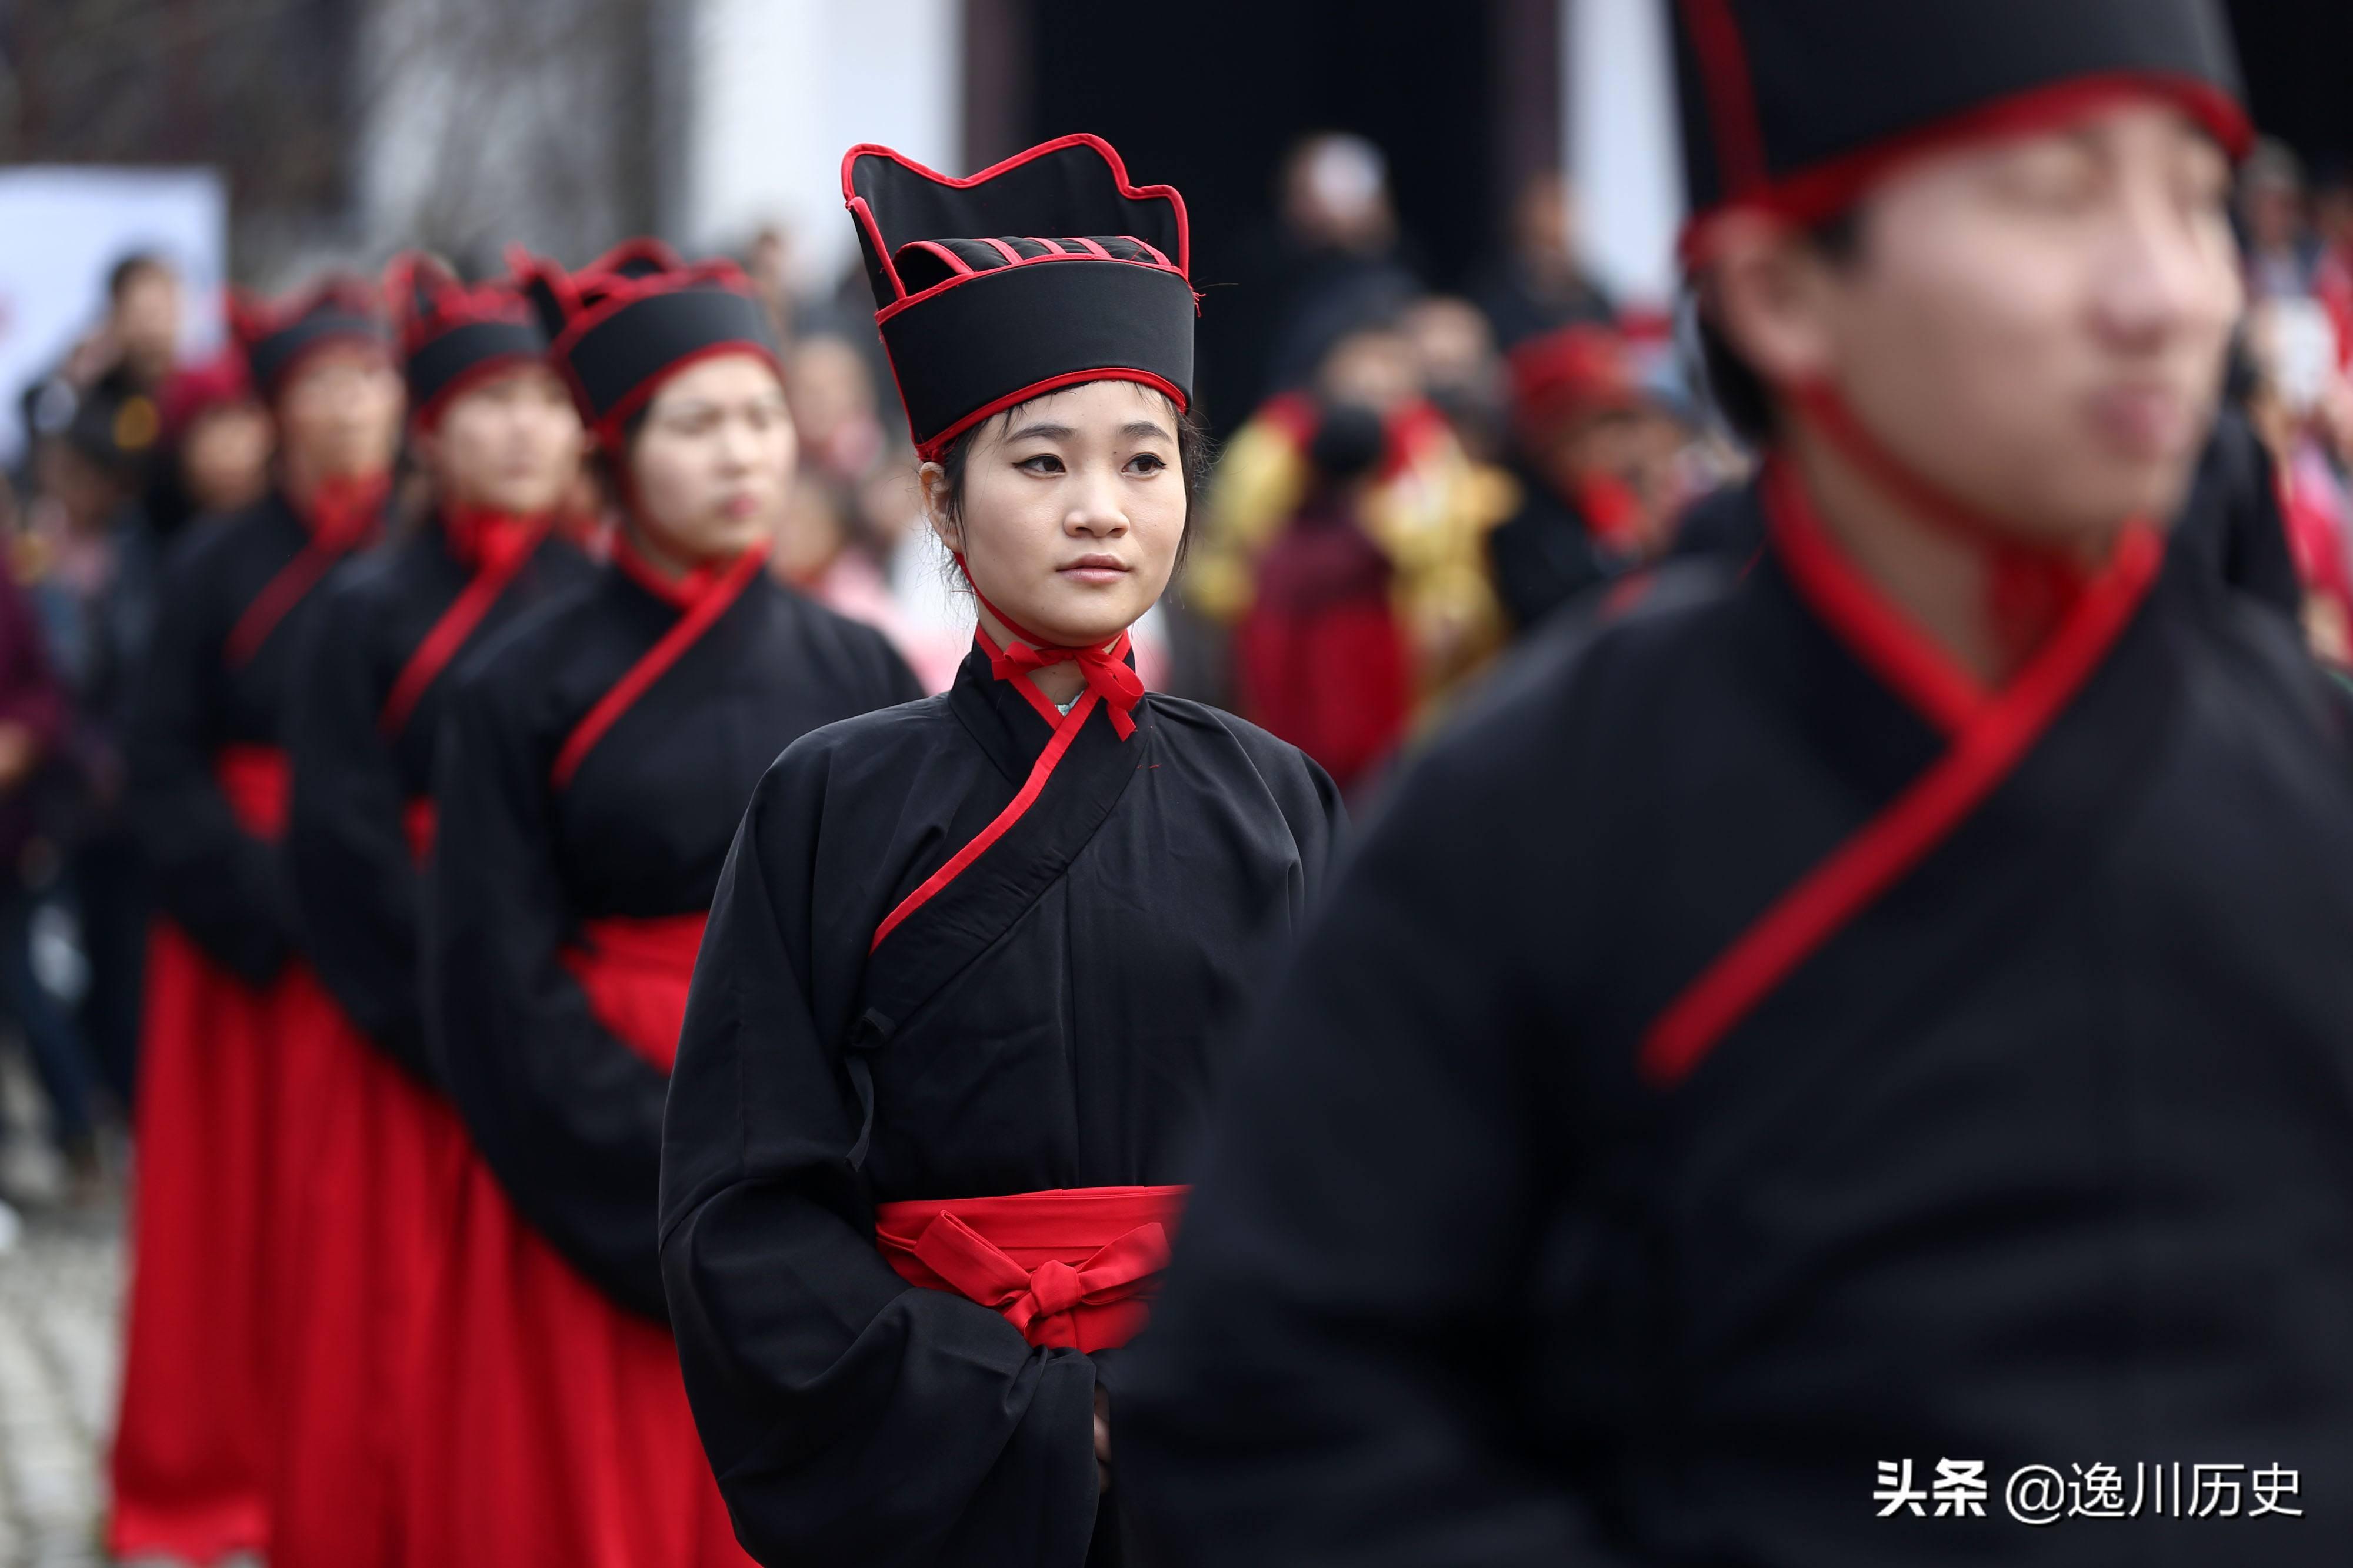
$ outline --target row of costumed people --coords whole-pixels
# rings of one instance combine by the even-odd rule
[[[111,1548],[199,1563],[628,1565],[867,1560],[1118,1561],[1124,1547],[1108,1455],[1115,1370],[1165,1262],[1230,1023],[1324,874],[1343,817],[1331,780],[1300,752],[1222,712],[1145,689],[1127,637],[1182,556],[1205,441],[1189,411],[1195,305],[1182,198],[1133,184],[1106,143],[1070,136],[959,182],[878,148],[853,149],[842,175],[921,459],[923,504],[976,601],[976,643],[949,692],[927,700],[881,635],[811,604],[763,569],[796,459],[781,373],[740,277],[639,241],[575,274],[522,257],[508,280],[467,286],[421,257],[390,269],[390,328],[360,289],[335,284],[235,323],[282,430],[278,488],[174,561],[133,752],[137,815],[162,863]],[[386,518],[405,371],[408,441],[429,498],[415,517]]]

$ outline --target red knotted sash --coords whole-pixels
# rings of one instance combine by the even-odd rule
[[[989,1197],[883,1203],[876,1206],[876,1245],[893,1269],[912,1285],[955,1292],[998,1311],[1034,1345],[1092,1352],[1124,1345],[1145,1328],[1188,1189],[1177,1185],[1060,1189]]]

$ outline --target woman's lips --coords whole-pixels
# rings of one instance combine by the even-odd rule
[[[2147,460],[2163,459],[2178,455],[2190,438],[2190,401],[2168,386],[2116,386],[2094,395],[2088,408],[2095,429],[2114,449],[2133,458]]]
[[[1116,557],[1106,555],[1087,555],[1059,567],[1058,574],[1069,579],[1095,584],[1111,583],[1129,574],[1130,568]]]

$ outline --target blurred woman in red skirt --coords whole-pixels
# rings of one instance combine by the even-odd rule
[[[789,742],[818,727],[921,694],[882,637],[807,601],[763,570],[795,468],[796,440],[764,318],[732,266],[689,266],[641,242],[573,277],[542,267],[529,284],[554,336],[554,356],[595,437],[624,513],[612,563],[587,589],[534,613],[453,675],[434,766],[438,838],[428,876],[426,1021],[434,1060],[481,1157],[464,1184],[423,1379],[404,1558],[420,1568],[686,1568],[744,1563],[690,1419],[658,1276],[655,1221],[660,1120],[693,960],[729,844],[763,770]]]

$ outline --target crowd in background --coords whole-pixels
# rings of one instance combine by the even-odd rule
[[[1742,474],[1743,457],[1705,418],[1668,317],[1620,309],[1580,265],[1575,192],[1556,174],[1533,178],[1515,198],[1500,249],[1450,293],[1433,289],[1397,218],[1380,152],[1359,137],[1326,133],[1298,144],[1280,169],[1275,223],[1208,323],[1209,415],[1226,438],[1175,595],[1136,631],[1137,658],[1148,682],[1231,707],[1309,752],[1361,801],[1402,747],[1512,641],[1551,613],[1667,553],[1691,501]],[[134,254],[106,279],[104,319],[21,396],[28,447],[0,500],[0,1002],[42,1089],[54,1158],[0,1148],[0,1195],[100,1196],[133,1092],[148,909],[138,857],[118,818],[123,726],[157,584],[177,536],[263,493],[274,437],[235,357],[179,363],[185,299],[168,258]],[[971,616],[938,546],[919,521],[913,458],[857,271],[822,298],[796,293],[786,235],[756,236],[743,257],[778,335],[803,457],[773,570],[803,592],[888,634],[929,689],[944,689],[969,646]],[[2234,391],[2271,456],[2314,646],[2343,662],[2353,650],[2353,168],[2308,178],[2286,149],[2269,145],[2249,164],[2242,204],[2252,310]]]

